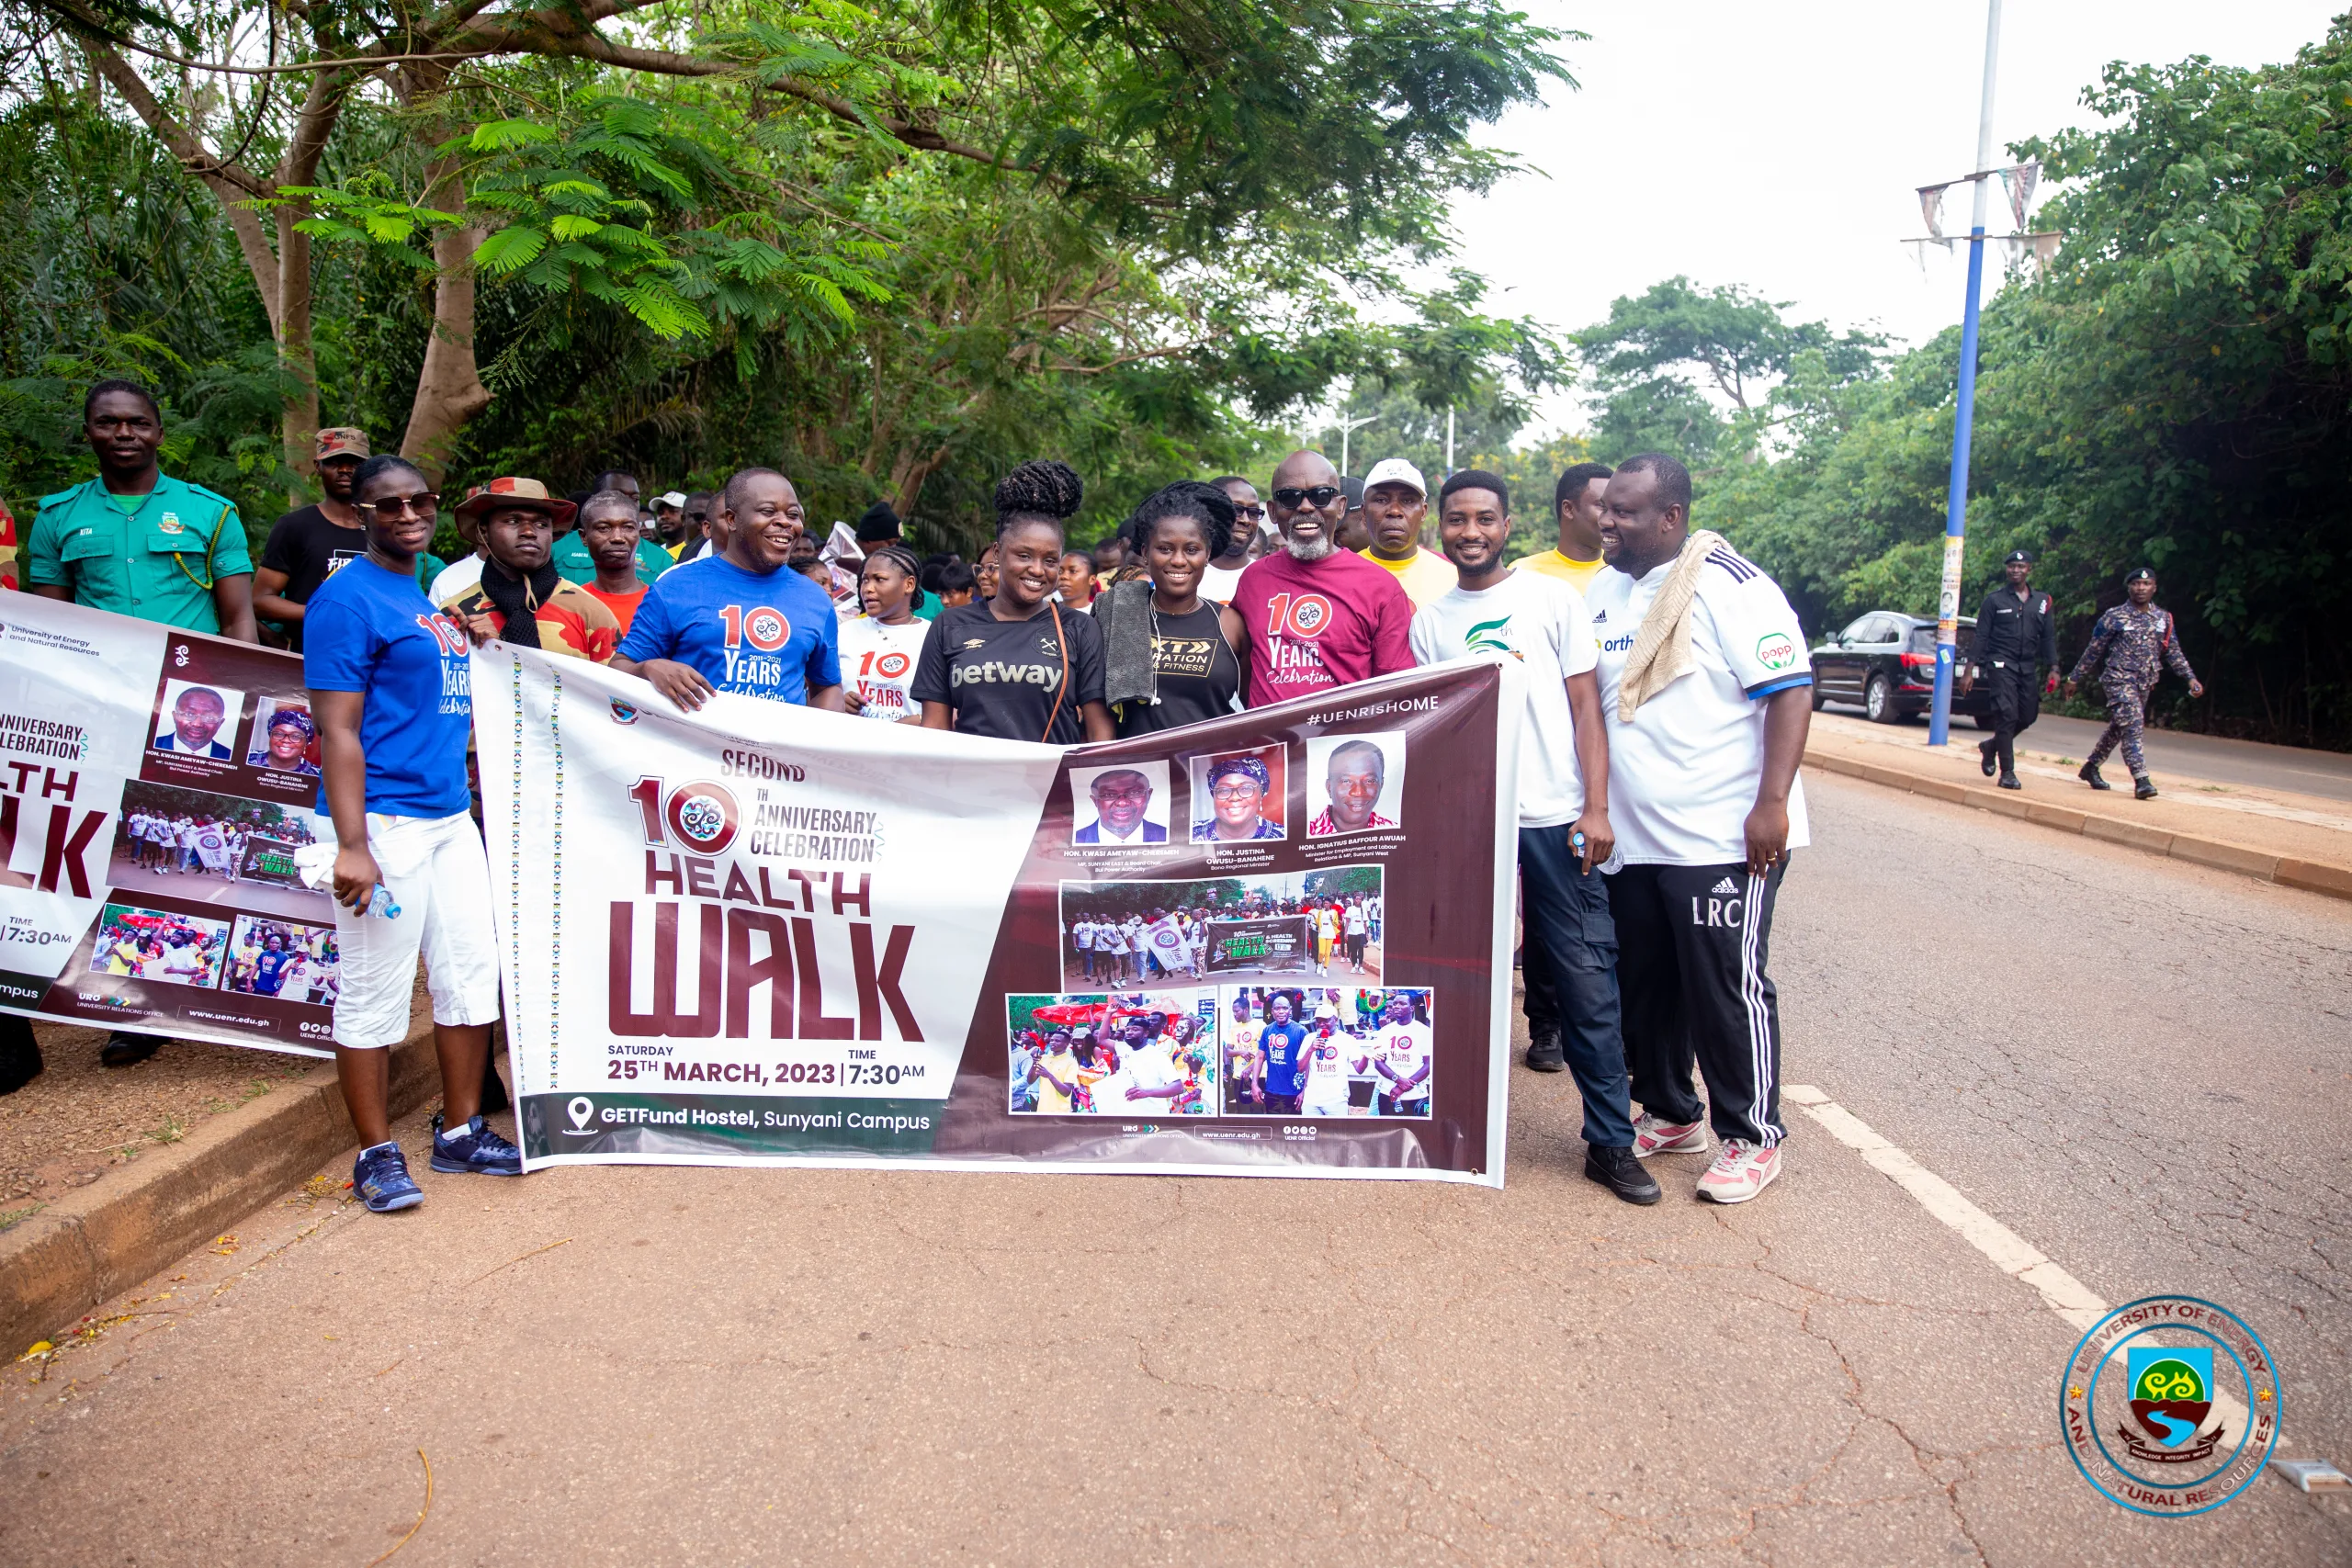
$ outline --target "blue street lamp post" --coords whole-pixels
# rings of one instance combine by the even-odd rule
[[[1989,169],[1993,155],[1993,119],[2001,0],[1989,0],[1986,44],[1973,191],[1965,302],[1957,388],[1956,416],[1948,498],[1944,553],[1939,605],[1936,672],[1928,745],[1947,745],[1955,663],[1957,626],[1962,585],[1979,325],[1979,306],[1987,211]]]

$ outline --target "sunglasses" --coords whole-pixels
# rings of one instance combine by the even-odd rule
[[[1325,485],[1309,489],[1289,488],[1278,488],[1272,491],[1273,498],[1278,504],[1295,511],[1305,502],[1319,510],[1327,506],[1343,492],[1339,487]]]
[[[1238,518],[1251,521],[1261,521],[1266,514],[1266,509],[1261,505],[1236,505],[1234,509]]]
[[[405,497],[388,498],[376,502],[356,503],[356,509],[383,516],[395,516],[412,513],[425,516],[436,516],[440,499],[438,492],[426,491]]]

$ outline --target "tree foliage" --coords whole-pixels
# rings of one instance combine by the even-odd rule
[[[2347,169],[2352,169],[2352,23],[2343,22],[2289,64],[2242,71],[2195,59],[2172,66],[2112,66],[2085,99],[2108,123],[2018,145],[2063,186],[2041,220],[2067,236],[2048,276],[2014,282],[1985,307],[1972,479],[1967,604],[1990,585],[2007,549],[2028,547],[2041,558],[2036,577],[2072,618],[2071,647],[2094,612],[2120,599],[2122,573],[2144,562],[2156,568],[2210,694],[2181,719],[2304,743],[2352,744],[2352,643],[2344,564],[2352,557],[2352,238],[2347,238]],[[1775,396],[1793,444],[1784,457],[1728,473],[1703,502],[1699,519],[1724,529],[1781,576],[1818,627],[1872,606],[1923,610],[1934,604],[1958,336],[1951,332],[1859,382],[1794,370]]]

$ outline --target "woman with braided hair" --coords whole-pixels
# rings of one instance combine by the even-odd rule
[[[1064,524],[1083,501],[1080,477],[1065,464],[1051,460],[1024,463],[1000,481],[995,491],[997,587],[990,598],[941,613],[923,649],[910,693],[926,728],[1059,745],[1113,739],[1115,730],[1103,699],[1103,644],[1092,616],[1053,601],[1064,544]]]

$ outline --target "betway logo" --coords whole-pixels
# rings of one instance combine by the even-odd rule
[[[951,668],[951,685],[957,686],[978,683],[1004,683],[1046,686],[1057,683],[1060,671],[1046,665],[1005,663],[991,660],[974,666],[957,665]]]

